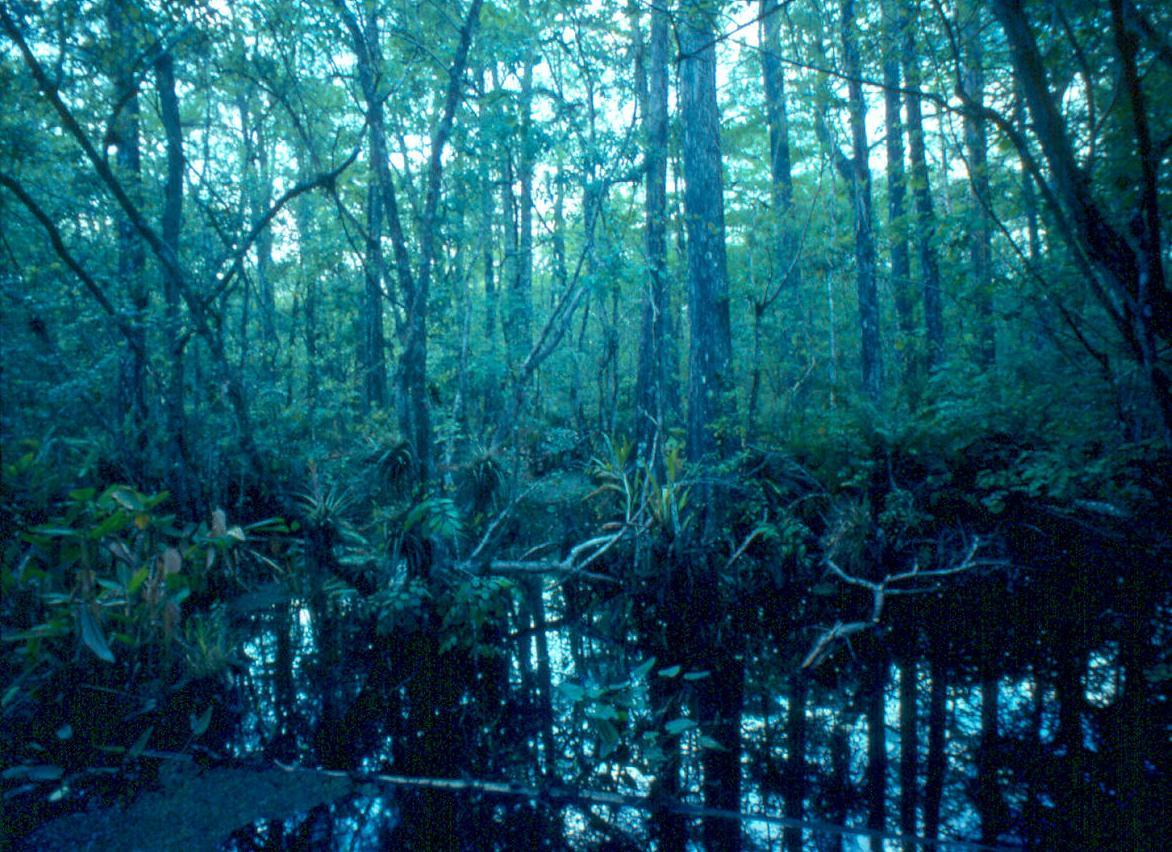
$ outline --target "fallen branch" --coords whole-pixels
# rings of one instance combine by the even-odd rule
[[[876,582],[849,574],[828,557],[824,560],[828,571],[845,584],[868,590],[872,596],[872,609],[868,619],[849,622],[838,621],[820,637],[803,661],[802,668],[810,668],[820,663],[830,655],[839,641],[879,625],[886,599],[893,596],[931,593],[939,589],[939,581],[981,567],[1003,565],[1003,561],[975,559],[982,540],[975,535],[964,556],[956,563],[945,568],[922,570],[917,559],[910,570],[889,575]]]

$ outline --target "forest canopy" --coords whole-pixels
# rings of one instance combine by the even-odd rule
[[[363,848],[836,848],[845,842],[1072,848],[1167,848],[1172,543],[1172,295],[1167,219],[1172,209],[1172,10],[1151,0],[1048,3],[1023,0],[320,0],[0,0],[0,691],[3,833],[31,847],[124,842],[132,820],[181,800],[219,814],[192,829],[229,848],[354,845]],[[212,778],[226,790],[255,782],[253,808],[216,804]]]

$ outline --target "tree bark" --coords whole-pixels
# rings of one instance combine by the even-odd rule
[[[808,726],[806,716],[809,693],[809,685],[804,671],[799,670],[790,677],[791,688],[787,712],[786,727],[788,743],[788,755],[786,770],[785,817],[798,821],[805,819],[805,800],[808,792],[806,755]],[[801,852],[803,845],[802,830],[790,828],[786,830],[784,838],[785,847],[792,852]]]
[[[997,776],[999,762],[997,756],[999,737],[998,728],[999,706],[999,684],[995,677],[985,676],[980,685],[981,703],[980,717],[981,731],[976,763],[977,777],[976,802],[981,825],[981,842],[991,846],[997,845],[999,836],[1004,833],[1008,816]]]
[[[917,668],[913,658],[903,662],[900,672],[900,803],[900,828],[903,835],[916,835],[919,773],[919,729]],[[905,852],[915,852],[917,843],[904,843]]]
[[[901,86],[900,48],[907,25],[906,15],[899,6],[901,0],[883,0],[881,8],[883,27],[883,73],[886,138],[886,168],[891,271],[891,285],[894,296],[899,332],[899,346],[902,385],[908,386],[915,370],[915,328],[914,299],[911,281],[910,260],[906,204],[907,186],[905,163],[904,129],[901,113]]]
[[[696,463],[716,452],[722,456],[731,448],[733,423],[729,422],[734,409],[731,350],[731,334],[725,237],[720,130],[716,88],[716,68],[713,21],[701,0],[690,0],[683,5],[679,28],[681,59],[679,65],[680,106],[683,129],[684,215],[686,220],[689,315],[691,336],[689,367],[688,453]]]
[[[187,338],[182,329],[181,291],[182,283],[173,269],[163,268],[163,277],[165,309],[164,324],[168,347],[168,375],[164,406],[165,427],[171,458],[167,480],[177,505],[187,510],[195,509],[190,482],[186,427],[185,351]],[[182,127],[176,89],[173,56],[167,51],[155,61],[155,76],[166,143],[166,171],[161,228],[161,239],[177,259],[180,255],[180,237],[182,229],[183,185],[184,160]]]
[[[967,99],[976,106],[976,110],[966,110],[963,118],[964,140],[972,199],[969,229],[969,274],[975,308],[976,335],[978,341],[977,364],[986,368],[993,365],[996,355],[996,343],[993,310],[993,293],[991,244],[992,234],[991,194],[987,157],[987,126],[982,112],[984,107],[984,78],[980,4],[971,0],[964,0],[958,7],[962,62],[961,83]]]
[[[837,168],[850,185],[855,227],[856,280],[861,347],[862,387],[864,393],[872,403],[879,403],[883,389],[883,374],[880,329],[880,318],[876,272],[873,202],[866,120],[866,105],[863,97],[855,4],[854,0],[842,0],[840,7],[840,33],[843,49],[844,72],[848,80],[848,103],[850,131],[852,140],[852,156],[848,157],[834,145],[824,121],[820,122],[819,130]]]
[[[669,23],[667,10],[657,7],[651,10],[650,39],[645,59],[639,63],[644,122],[645,239],[646,273],[641,314],[641,330],[638,350],[636,392],[636,434],[641,458],[657,472],[661,470],[662,437],[666,428],[668,367],[667,339],[668,329],[668,283],[667,278],[666,193],[668,127],[668,89],[667,66]]]
[[[122,359],[119,388],[120,416],[128,416],[130,450],[126,458],[127,468],[136,480],[146,477],[145,456],[148,440],[149,407],[147,401],[148,344],[146,330],[150,305],[150,294],[144,274],[145,258],[141,237],[127,215],[117,215],[118,277],[125,287],[129,302],[129,327],[135,339]],[[142,177],[138,83],[134,74],[137,49],[130,10],[126,9],[126,0],[108,0],[106,11],[107,24],[113,51],[112,77],[115,112],[106,141],[107,149],[113,148],[118,178],[135,205],[142,204]]]
[[[868,828],[883,832],[886,827],[886,804],[888,759],[886,747],[886,726],[885,715],[887,675],[887,660],[885,650],[876,651],[867,680],[866,709],[868,737],[868,756],[866,776],[868,807]],[[884,842],[880,839],[872,839],[872,849],[882,852]]]
[[[928,728],[928,746],[923,804],[924,824],[924,836],[931,841],[939,837],[940,815],[947,764],[946,748],[948,717],[947,706],[947,684],[943,663],[934,656],[931,659]]]
[[[904,26],[901,43],[901,63],[908,93],[906,100],[908,117],[908,147],[911,181],[915,212],[915,230],[926,341],[925,365],[930,372],[941,364],[944,352],[944,338],[942,298],[939,264],[935,243],[936,225],[926,153],[922,114],[922,99],[919,92],[922,81],[914,25]]]

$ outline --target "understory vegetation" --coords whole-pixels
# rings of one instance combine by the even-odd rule
[[[0,694],[0,848],[560,848],[1168,848],[1172,707],[1172,294],[1166,278],[1172,114],[1158,100],[1172,82],[1168,9],[1134,0],[1071,4],[823,0],[637,3],[522,0],[0,3]]]

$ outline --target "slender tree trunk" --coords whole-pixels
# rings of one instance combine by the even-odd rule
[[[320,366],[318,362],[318,312],[320,301],[320,287],[317,271],[311,267],[312,251],[311,247],[314,240],[312,214],[306,197],[302,196],[296,200],[293,206],[293,214],[298,236],[299,269],[304,288],[303,303],[304,324],[302,337],[305,357],[306,407],[311,420],[317,408],[320,385]],[[309,155],[303,150],[299,149],[296,154],[300,173],[305,176],[310,170],[306,161]]]
[[[163,268],[165,310],[164,321],[168,349],[168,375],[164,407],[166,435],[172,456],[168,482],[178,506],[191,511],[194,496],[191,492],[186,426],[185,358],[186,337],[182,332],[181,285],[173,269]],[[172,55],[168,52],[160,56],[155,65],[156,86],[160,102],[160,109],[166,142],[166,169],[162,221],[162,240],[177,259],[180,255],[180,240],[182,221],[184,158],[182,131]]]
[[[914,341],[915,333],[914,297],[912,288],[906,204],[907,186],[905,163],[904,129],[901,113],[901,86],[900,48],[907,21],[899,0],[883,0],[881,9],[883,22],[883,72],[886,137],[888,216],[891,250],[891,287],[894,295],[898,326],[902,385],[909,386],[916,365]]]
[[[837,825],[847,825],[850,802],[853,796],[850,774],[850,765],[851,757],[849,731],[849,722],[844,711],[840,710],[836,713],[830,737],[830,752],[831,776],[827,791],[828,817],[829,821]],[[836,835],[831,839],[832,849],[843,850],[843,839],[841,835]]]
[[[981,842],[992,846],[998,844],[998,839],[1006,829],[1007,813],[997,776],[999,763],[997,752],[999,739],[998,728],[999,706],[999,685],[996,677],[988,676],[982,679],[980,688],[981,698],[981,734],[977,758],[977,779],[976,802],[981,825]]]
[[[856,278],[861,345],[862,383],[864,393],[874,403],[879,403],[883,390],[883,371],[880,329],[880,314],[877,282],[872,187],[866,121],[866,110],[861,81],[861,63],[858,46],[857,24],[854,0],[842,0],[840,7],[844,70],[848,80],[848,98],[849,120],[852,143],[852,157],[837,156],[838,165],[850,182],[855,226]]]
[[[258,236],[255,244],[257,255],[257,283],[262,332],[262,366],[266,381],[275,381],[280,342],[277,331],[275,290],[272,273],[273,257],[273,233],[271,227],[266,227]],[[268,140],[264,131],[263,123],[259,119],[256,125],[257,183],[253,211],[254,220],[266,213],[271,203],[273,190],[273,178]]]
[[[992,234],[991,195],[987,159],[987,132],[985,119],[968,109],[963,118],[965,147],[973,200],[969,220],[970,286],[973,292],[976,315],[978,345],[977,362],[987,368],[994,363],[996,350],[993,314],[993,292],[991,244]],[[963,0],[958,9],[963,61],[961,80],[967,98],[980,109],[984,107],[984,80],[980,4],[972,0]]]
[[[876,652],[867,681],[866,709],[868,736],[868,758],[866,775],[868,806],[868,828],[880,831],[886,830],[886,803],[888,763],[885,720],[887,673],[888,664],[885,652],[881,650]],[[877,852],[882,852],[883,840],[873,839],[871,846]]]
[[[771,186],[770,197],[774,223],[770,255],[778,258],[771,266],[771,278],[781,277],[780,288],[773,293],[784,292],[796,301],[801,291],[802,275],[798,255],[800,248],[800,237],[794,225],[793,189],[788,107],[781,47],[782,12],[779,0],[759,0],[762,78],[768,131]],[[754,348],[748,418],[750,435],[754,430],[759,404],[763,354],[761,344],[763,318],[773,295],[754,303]],[[784,361],[788,353],[779,353],[779,358]]]
[[[914,659],[909,659],[901,666],[900,675],[900,830],[904,835],[917,835],[918,772],[919,729],[917,668]],[[905,852],[915,852],[917,843],[904,843]]]
[[[918,259],[926,340],[925,365],[930,372],[941,364],[944,352],[944,337],[942,295],[938,256],[935,243],[936,225],[926,153],[922,114],[922,99],[917,93],[923,83],[915,36],[915,27],[909,23],[904,27],[901,43],[901,62],[908,94],[906,99],[908,118],[908,142],[911,183],[915,210],[915,237]]]
[[[480,119],[480,127],[482,139],[479,161],[479,175],[481,199],[481,215],[480,236],[482,252],[483,277],[485,294],[485,335],[491,348],[496,346],[497,300],[493,240],[494,231],[493,190],[492,177],[490,169],[490,148],[485,127],[488,121],[482,100]],[[480,73],[480,89],[483,95],[487,93],[489,75],[483,68]]]
[[[647,271],[643,293],[641,330],[637,366],[636,411],[636,431],[641,457],[658,471],[661,467],[662,435],[667,426],[667,408],[668,354],[666,350],[669,316],[667,270],[666,197],[668,115],[668,89],[667,66],[669,23],[666,9],[656,7],[651,10],[650,41],[645,61],[640,62],[639,77],[643,107],[645,143],[645,247]]]
[[[518,250],[516,276],[511,283],[513,322],[512,336],[522,359],[532,348],[533,279],[533,189],[535,150],[532,113],[534,53],[531,36],[526,35],[520,95],[520,132],[518,165],[520,186]],[[528,22],[530,15],[530,0],[521,0],[521,19]]]
[[[948,720],[947,703],[947,684],[943,664],[934,655],[931,659],[928,728],[928,746],[923,804],[924,820],[924,836],[931,840],[937,839],[939,835],[941,806],[947,767],[946,746]]]
[[[415,289],[407,305],[407,339],[401,359],[404,393],[409,401],[410,413],[409,430],[404,430],[411,436],[416,460],[416,472],[421,485],[426,485],[432,477],[434,464],[427,382],[428,340],[427,324],[433,263],[436,251],[440,197],[445,150],[451,134],[456,112],[463,97],[465,72],[472,40],[478,24],[483,0],[472,0],[461,28],[455,54],[447,75],[447,88],[439,121],[432,133],[427,172],[424,203],[419,232],[419,266]]]
[[[679,736],[665,736],[662,746],[663,759],[655,774],[651,789],[652,800],[678,801],[680,797],[680,780],[681,758]],[[687,842],[687,823],[681,814],[658,811],[651,814],[651,834],[662,852],[683,852]],[[668,713],[676,709],[674,703],[678,695],[676,686],[667,678],[652,677],[649,684],[653,718],[665,721],[673,717]]]
[[[127,417],[130,431],[126,462],[133,478],[142,480],[147,474],[145,453],[148,445],[147,359],[148,347],[146,330],[150,305],[150,294],[144,274],[145,258],[142,240],[133,223],[123,214],[117,217],[118,277],[128,294],[130,315],[127,322],[134,343],[122,357],[119,389],[120,417]],[[109,129],[107,144],[114,147],[116,175],[133,203],[142,207],[142,175],[140,137],[140,107],[134,69],[137,49],[132,20],[133,10],[127,8],[127,0],[108,0],[106,11],[107,24],[113,49],[112,77],[116,112]]]
[[[387,382],[382,290],[384,275],[382,241],[385,215],[392,233],[400,228],[391,184],[382,97],[378,85],[382,69],[379,23],[376,8],[369,7],[360,22],[341,0],[334,2],[349,32],[356,57],[359,81],[365,103],[369,138],[370,178],[366,198],[367,218],[363,291],[360,299],[358,353],[362,409],[364,414],[384,407],[387,399]],[[406,260],[405,250],[396,254],[401,284]],[[396,241],[396,250],[400,248],[401,241]]]
[[[805,800],[808,792],[806,775],[807,725],[806,717],[809,689],[805,673],[799,670],[790,677],[791,686],[786,723],[788,750],[785,804],[785,816],[789,819],[801,821],[805,818]],[[790,828],[785,831],[785,847],[792,852],[801,852],[803,847],[802,830]]]

